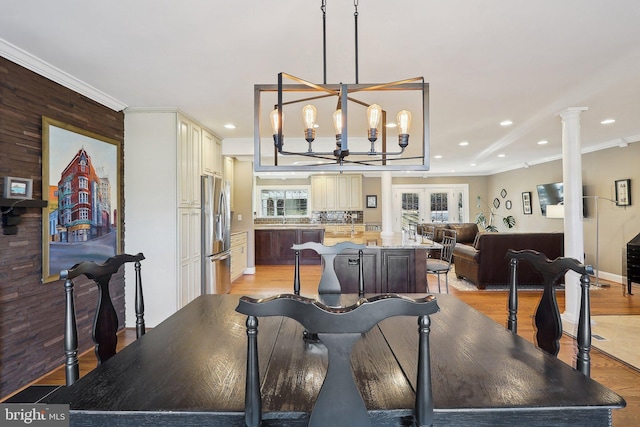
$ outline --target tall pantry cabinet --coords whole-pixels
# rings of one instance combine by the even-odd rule
[[[142,263],[142,274],[145,302],[145,319],[148,326],[154,326],[199,295],[201,291],[201,260],[200,175],[222,174],[221,141],[207,130],[175,109],[155,109],[127,108],[125,112],[125,253],[143,252],[146,258]],[[133,288],[128,283],[134,283],[134,270],[126,270],[126,326],[132,326],[135,321]]]

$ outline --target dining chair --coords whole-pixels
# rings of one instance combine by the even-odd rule
[[[146,259],[141,252],[136,255],[122,254],[111,257],[101,264],[90,261],[80,262],[69,269],[60,271],[60,278],[65,280],[65,320],[64,333],[65,373],[66,385],[69,386],[79,379],[78,338],[74,298],[74,279],[82,275],[94,281],[99,288],[98,301],[93,323],[92,333],[98,365],[112,357],[116,353],[118,321],[117,314],[113,305],[109,289],[109,283],[111,278],[120,268],[124,263],[134,262],[136,279],[135,290],[136,335],[137,339],[145,334],[144,311],[140,261]]]
[[[300,295],[300,251],[305,250],[312,250],[319,254],[322,259],[323,269],[320,281],[318,285],[318,294],[338,294],[342,293],[342,289],[334,267],[335,257],[344,251],[350,249],[358,250],[358,258],[357,262],[359,267],[358,292],[360,296],[364,296],[363,250],[366,245],[349,242],[341,242],[332,246],[327,246],[323,244],[315,242],[308,242],[301,244],[294,244],[292,247],[295,256],[294,265],[294,294]]]
[[[284,316],[294,319],[311,332],[318,335],[327,348],[328,360],[327,372],[311,412],[308,425],[312,427],[359,427],[371,425],[368,411],[354,380],[350,357],[353,346],[363,335],[384,319],[394,316],[417,316],[419,338],[415,412],[416,426],[430,426],[433,421],[433,400],[429,348],[430,316],[439,310],[435,297],[431,295],[417,299],[391,294],[378,295],[370,298],[360,298],[355,304],[345,307],[329,307],[316,300],[290,294],[285,294],[263,299],[255,299],[244,296],[240,298],[236,311],[248,316],[246,321],[248,342],[247,351],[247,366],[245,400],[245,422],[248,427],[262,426],[262,402],[257,343],[258,316]]]
[[[440,259],[431,258],[427,258],[426,269],[427,274],[436,274],[438,281],[438,292],[441,293],[441,287],[440,276],[443,275],[445,276],[446,291],[447,295],[449,293],[448,284],[448,272],[450,271],[451,267],[453,253],[456,243],[456,239],[455,230],[451,233],[446,233],[451,230],[445,230],[442,242],[442,247],[440,253]],[[427,280],[427,292],[429,292],[429,286]]]
[[[423,240],[435,241],[435,226],[429,225],[423,225],[422,230],[422,236]]]
[[[556,357],[560,348],[560,339],[562,335],[562,322],[555,292],[558,281],[570,270],[580,274],[581,291],[578,327],[576,336],[578,349],[576,359],[576,369],[586,376],[590,376],[591,323],[589,290],[590,282],[589,274],[593,274],[593,268],[589,265],[584,265],[575,259],[566,257],[559,257],[553,260],[548,259],[543,253],[531,249],[523,250],[517,250],[509,249],[506,256],[510,264],[509,291],[507,328],[517,334],[518,289],[517,268],[519,262],[524,261],[530,263],[532,267],[542,275],[543,281],[543,292],[535,314],[536,336],[536,344],[539,348]]]

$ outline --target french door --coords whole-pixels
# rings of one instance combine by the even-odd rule
[[[393,186],[394,212],[393,231],[398,232],[409,229],[413,224],[450,222],[455,223],[468,222],[468,185],[426,185],[399,185]]]

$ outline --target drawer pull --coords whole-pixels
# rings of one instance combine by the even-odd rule
[[[348,265],[352,266],[356,266],[359,265],[359,259],[353,259],[349,258],[348,261]]]

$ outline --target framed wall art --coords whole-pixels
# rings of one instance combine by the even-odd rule
[[[532,213],[531,198],[531,192],[522,192],[522,198],[523,214],[527,215],[531,215]]]
[[[6,176],[4,179],[4,188],[3,197],[7,198],[22,199],[32,199],[33,180],[28,178],[22,178]]]
[[[366,207],[369,208],[377,208],[377,195],[367,195],[366,198]]]
[[[43,283],[59,280],[59,272],[83,261],[103,262],[108,258],[121,252],[121,241],[122,195],[121,188],[122,150],[120,142],[43,116],[42,122],[43,156],[42,191],[44,200],[48,200],[48,206],[43,209]]]
[[[630,206],[631,204],[630,179],[625,179],[621,180],[615,180],[615,198],[617,206]]]

